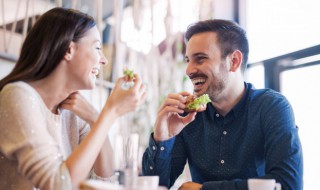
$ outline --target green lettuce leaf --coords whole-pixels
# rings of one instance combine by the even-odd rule
[[[190,104],[189,103],[187,107],[190,109],[194,109],[197,110],[201,107],[200,106],[208,103],[212,101],[211,100],[208,94],[203,94],[203,95],[197,98]]]
[[[129,77],[129,80],[133,80],[134,75],[134,71],[133,70],[125,69],[123,72],[124,75]]]

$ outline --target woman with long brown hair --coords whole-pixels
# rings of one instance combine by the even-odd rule
[[[109,177],[113,174],[112,163],[112,150],[107,137],[110,128],[115,120],[126,113],[136,110],[144,101],[146,94],[145,87],[137,74],[135,78],[135,85],[126,91],[120,87],[125,78],[119,79],[104,106],[100,114],[79,94],[78,90],[94,88],[96,76],[99,72],[100,65],[108,62],[101,51],[101,38],[93,18],[76,10],[60,8],[54,8],[43,14],[28,34],[23,44],[19,59],[11,73],[0,81],[0,189],[73,189],[91,173],[101,177]]]

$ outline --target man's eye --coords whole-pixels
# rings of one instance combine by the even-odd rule
[[[95,48],[98,50],[99,50],[103,49],[100,47]]]
[[[197,62],[201,62],[205,60],[205,57],[197,57],[196,60]]]

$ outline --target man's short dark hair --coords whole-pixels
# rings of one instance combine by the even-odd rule
[[[240,27],[239,25],[234,22],[226,20],[214,19],[210,20],[200,21],[189,26],[185,35],[186,40],[189,41],[191,37],[195,34],[205,32],[215,32],[217,35],[218,41],[222,54],[222,58],[225,58],[229,54],[236,50],[242,51],[243,57],[241,69],[242,73],[244,73],[247,65],[249,50],[248,40],[246,34],[245,30]]]

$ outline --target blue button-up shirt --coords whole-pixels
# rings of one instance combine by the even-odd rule
[[[151,135],[149,146],[145,152],[143,158],[143,175],[160,175],[160,185],[171,187],[182,172],[187,161],[189,165],[192,178],[192,181],[203,184],[202,190],[247,190],[247,178],[271,178],[282,184],[282,190],[302,190],[302,155],[301,146],[292,108],[286,98],[281,94],[269,89],[255,89],[250,83],[245,83],[246,90],[242,98],[230,112],[224,117],[219,114],[211,104],[208,104],[206,111],[197,114],[195,120],[183,129],[180,134],[166,141],[156,143]]]

